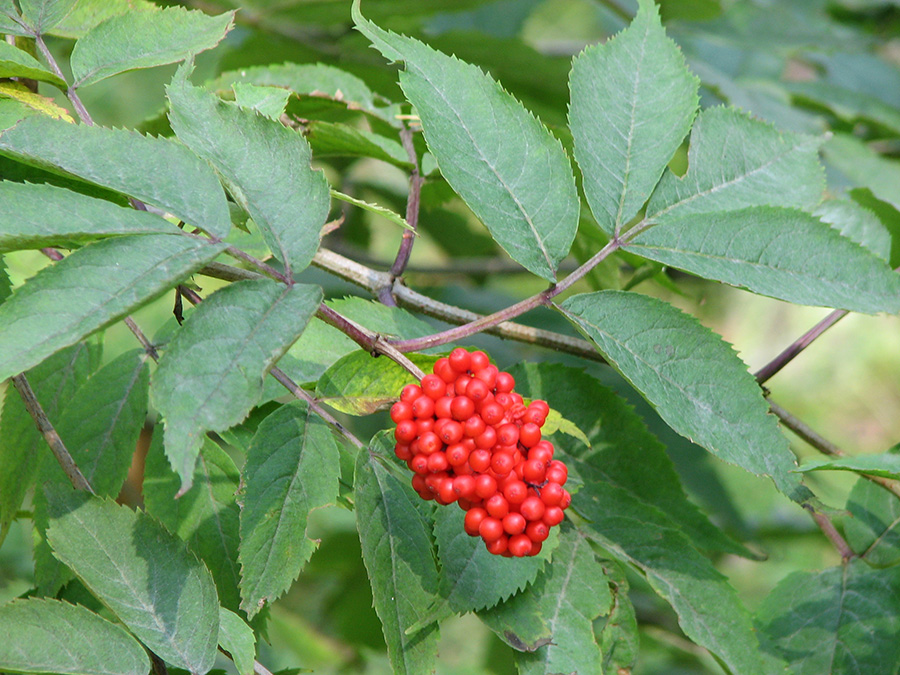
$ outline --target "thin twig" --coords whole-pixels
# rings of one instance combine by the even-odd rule
[[[379,299],[385,304],[395,306],[396,302],[392,294],[393,283],[396,278],[402,275],[408,263],[415,237],[419,215],[421,190],[424,180],[419,171],[418,159],[413,142],[412,131],[408,126],[404,126],[400,133],[401,142],[406,150],[413,167],[410,173],[406,212],[406,221],[413,230],[404,230],[400,247],[394,262],[390,269],[390,283],[385,285],[378,293]]]
[[[754,377],[761,386],[778,372],[828,329],[849,313],[847,310],[835,310],[828,315],[757,372]]]
[[[158,363],[159,359],[159,355],[154,345],[149,340],[133,319],[128,315],[124,320],[125,323],[143,347],[148,356]]]
[[[839,552],[844,563],[855,557],[855,554],[841,534],[836,529],[828,517],[809,504],[804,504],[803,508],[809,512],[818,526]]]
[[[73,86],[67,84],[66,95],[69,99],[82,122],[93,127],[94,122],[78,96]],[[57,62],[43,40],[43,36],[37,35],[35,38],[35,42],[53,72],[62,80],[67,83],[66,79]]]
[[[254,660],[253,667],[255,675],[273,675],[271,671],[269,670],[258,661]]]
[[[86,491],[92,494],[96,494],[90,484],[81,472],[41,406],[24,373],[12,377],[11,382],[20,395],[28,412],[53,453],[65,474],[76,489]]]
[[[266,275],[271,277],[287,285],[293,285],[293,280],[291,276],[282,273],[265,263],[246,253],[240,249],[234,246],[229,246],[224,252],[234,257],[247,262],[258,269]]]

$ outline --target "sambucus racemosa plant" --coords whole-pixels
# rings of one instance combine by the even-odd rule
[[[889,266],[890,236],[874,214],[850,199],[823,199],[824,173],[817,154],[827,137],[786,132],[733,107],[700,107],[699,82],[664,29],[655,3],[643,0],[626,29],[577,55],[570,66],[568,126],[549,128],[481,69],[418,40],[379,27],[391,14],[373,1],[374,23],[353,2],[352,25],[398,72],[403,101],[374,93],[365,79],[330,65],[291,63],[226,70],[204,86],[194,71],[194,56],[218,45],[234,27],[235,14],[85,0],[0,0],[0,123],[0,253],[39,249],[52,262],[16,287],[0,276],[0,381],[10,377],[0,419],[0,538],[24,522],[34,528],[34,589],[0,605],[0,670],[19,672],[209,672],[220,650],[241,674],[269,672],[257,650],[275,602],[304,570],[318,546],[311,528],[320,509],[335,505],[355,513],[361,554],[393,672],[426,673],[436,669],[441,625],[472,612],[504,642],[521,673],[631,673],[652,623],[631,599],[653,591],[674,613],[681,640],[713,655],[707,666],[735,673],[896,672],[900,592],[895,539],[898,487],[896,453],[798,465],[775,415],[829,455],[835,449],[767,399],[761,385],[845,312],[899,312],[900,282]],[[594,375],[616,373],[650,404],[640,411],[727,462],[770,482],[819,527],[840,555],[840,566],[790,575],[752,615],[708,554],[757,555],[719,529],[688,499],[664,447],[632,406]],[[753,378],[728,344],[692,316],[657,298],[630,289],[645,278],[671,285],[668,268],[794,303],[839,310]],[[498,246],[544,289],[486,316],[418,294],[402,282],[421,232],[448,242],[428,217],[456,229],[457,247]],[[168,110],[140,131],[96,125],[80,92],[114,74],[181,62],[166,89]],[[362,211],[374,212],[400,247],[387,273],[322,246],[323,235],[356,227]],[[401,169],[408,178],[405,215],[362,199],[349,176],[360,158]],[[803,470],[842,469],[860,473],[846,508],[858,518],[841,528],[804,479]],[[504,372],[483,352],[460,348],[484,331],[551,349]],[[327,297],[310,264],[367,290],[379,300]],[[151,439],[143,464],[142,503],[121,493],[143,428]],[[512,320],[539,308],[551,308],[582,336],[524,326]],[[105,358],[100,335],[123,320],[141,347]],[[131,315],[174,291],[175,317],[149,329]],[[335,414],[365,417],[389,407],[393,423],[363,443],[358,425]],[[848,135],[829,147],[838,162],[867,151]],[[46,36],[75,39],[66,74]],[[64,90],[77,118],[40,92],[38,83]],[[900,133],[887,104],[872,114],[888,135]],[[244,17],[254,29],[271,30],[263,3]],[[636,270],[628,285],[601,273],[624,265]],[[296,12],[313,21],[330,10],[299,4]],[[389,71],[366,50],[372,80]],[[458,324],[441,331],[416,313]],[[472,218],[484,224],[491,239],[468,228]],[[579,264],[559,271],[575,246]],[[209,292],[193,284],[203,278],[218,280]],[[676,160],[687,143],[687,171]]]

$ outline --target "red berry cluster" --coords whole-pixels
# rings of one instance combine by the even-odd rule
[[[491,364],[485,352],[455,348],[448,357],[440,358],[419,384],[406,385],[390,413],[395,424],[396,454],[413,471],[412,486],[423,499],[446,505],[456,502],[465,512],[465,531],[472,536],[482,536],[489,553],[507,556],[532,556],[538,553],[551,528],[561,522],[572,497],[563,487],[568,477],[565,463],[553,459],[554,445],[542,439],[541,428],[550,410],[546,402],[537,399],[526,406],[521,396],[513,391],[515,378]]]

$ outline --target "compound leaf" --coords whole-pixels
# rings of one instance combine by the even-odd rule
[[[330,208],[329,188],[323,172],[310,168],[311,150],[302,135],[254,112],[220,100],[208,91],[192,86],[188,80],[189,67],[181,66],[167,89],[171,107],[169,118],[173,129],[180,140],[211,163],[223,178],[233,197],[253,218],[271,251],[288,267],[297,272],[308,266],[318,248],[321,232]]]
[[[555,280],[558,263],[567,255],[577,228],[579,205],[570,163],[559,141],[517,101],[477,67],[441,53],[414,39],[385,31],[362,17],[357,0],[352,9],[355,24],[390,61],[404,61],[405,69],[400,76],[401,87],[420,117],[428,146],[440,165],[441,173],[487,227],[493,237],[512,258],[535,274],[549,280]]]
[[[155,12],[126,12],[115,15],[95,26],[76,42],[70,58],[74,81],[73,87],[83,87],[119,73],[135,69],[152,67],[180,61],[217,45],[232,27],[234,12],[226,12],[217,16],[209,16],[200,11],[176,7],[168,7]]]
[[[313,553],[318,543],[308,538],[306,532],[309,513],[313,510],[333,503],[338,495],[338,480],[340,465],[338,449],[329,429],[321,419],[302,403],[282,406],[261,423],[250,445],[243,474],[245,488],[241,522],[240,562],[242,570],[241,606],[252,618],[264,605],[284,593]]]
[[[689,130],[697,109],[699,80],[689,72],[679,48],[664,33],[655,2],[641,0],[637,15],[629,27],[603,44],[590,47],[575,59],[570,77],[571,99],[569,118],[575,145],[575,156],[583,175],[585,193],[597,223],[610,235],[635,216],[649,197],[672,156]]]
[[[4,627],[6,638],[0,642],[0,669],[22,673],[56,673],[70,675],[146,675],[150,668],[150,661],[143,647],[121,627],[80,606],[50,599],[31,598],[23,600],[18,599],[0,606],[0,622]]]
[[[757,293],[799,304],[823,306],[869,313],[900,311],[900,277],[892,271],[885,261],[861,246],[840,235],[836,230],[812,215],[799,210],[773,207],[751,207],[726,212],[683,213],[667,216],[663,222],[638,234],[623,248],[643,257],[711,279],[746,288]]]
[[[173,224],[154,214],[129,208],[123,208],[105,200],[92,198],[63,188],[50,185],[34,185],[0,180],[0,252],[51,246],[71,248],[95,239],[116,235],[139,234],[178,234],[179,230]]]
[[[224,190],[209,166],[181,144],[169,139],[144,136],[134,131],[72,124],[39,115],[24,119],[0,135],[0,152],[20,161],[66,175],[73,175],[90,182],[129,195],[172,214],[189,225],[199,228],[216,237],[224,238],[232,227]]]
[[[22,11],[23,18],[37,36],[46,33],[64,19],[73,8],[78,0],[19,0],[19,4]]]
[[[896,672],[900,664],[900,643],[896,640],[900,611],[900,568],[873,569],[860,560],[854,560],[841,567],[835,567],[817,572],[797,571],[784,578],[764,601],[757,617],[763,649],[786,660],[796,675],[819,675],[823,673],[845,673]]]
[[[210,262],[223,250],[225,246],[183,236],[144,235],[118,237],[89,244],[39,272],[16,291],[0,308],[0,380],[36,365],[53,353],[75,343],[159,296],[193,271]]]
[[[46,534],[55,555],[73,570],[82,582],[152,651],[169,663],[198,674],[207,673],[215,662],[219,617],[215,585],[209,572],[198,559],[187,551],[183,543],[149,515],[67,488],[61,488],[50,495],[51,524]]]
[[[816,154],[822,139],[779,131],[772,126],[731,108],[718,107],[704,110],[694,124],[688,157],[689,169],[683,179],[667,169],[647,206],[647,218],[659,222],[672,216],[732,210],[753,206],[779,206],[809,210],[815,207],[821,199],[824,186],[824,173]]]
[[[165,418],[165,449],[170,462],[182,481],[180,494],[190,487],[195,463],[204,434],[208,431],[222,431],[240,422],[261,397],[266,373],[302,333],[322,299],[322,290],[317,286],[298,284],[288,287],[269,279],[238,281],[214,293],[193,311],[166,350],[153,377],[151,393],[154,405]]]
[[[570,297],[559,308],[584,335],[594,342],[598,350],[634,387],[675,431],[707,449],[720,458],[758,475],[769,475],[781,491],[795,500],[804,500],[809,492],[801,487],[799,476],[791,471],[797,467],[787,442],[769,413],[758,386],[729,345],[692,317],[657,299],[631,292],[602,291]]]
[[[438,597],[438,572],[428,526],[416,502],[420,499],[409,486],[401,484],[381,463],[376,456],[367,451],[361,451],[357,458],[355,478],[355,507],[363,558],[371,583],[375,608],[381,621],[391,663],[395,673],[415,673],[430,672],[434,667],[438,643],[438,623],[430,623],[409,635],[406,631],[425,617],[425,611]],[[379,451],[391,452],[390,439],[380,436],[373,443]]]
[[[52,84],[61,89],[66,90],[66,82],[56,75],[48,70],[38,61],[26,52],[5,42],[0,42],[0,77],[4,78],[15,77],[31,79]]]

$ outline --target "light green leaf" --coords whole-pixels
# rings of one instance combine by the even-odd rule
[[[0,81],[0,102],[5,103],[4,122],[2,129],[9,128],[32,113],[38,113],[53,120],[63,121],[70,123],[75,123],[68,111],[52,99],[33,92],[22,83],[10,81]],[[17,103],[20,105],[10,107],[12,103]]]
[[[323,96],[346,103],[348,108],[361,110],[379,117],[395,126],[400,123],[392,116],[399,110],[376,106],[377,97],[361,79],[336,67],[323,64],[307,64],[286,63],[276,65],[256,66],[223,73],[212,85],[215,90],[229,89],[235,83],[280,87],[298,95]]]
[[[638,656],[640,645],[640,637],[635,608],[629,596],[629,586],[624,565],[614,561],[603,561],[603,567],[608,579],[613,603],[599,636],[599,642],[606,672],[619,672],[623,669],[629,671],[633,669]]]
[[[49,246],[72,248],[92,240],[116,235],[139,234],[181,234],[176,226],[155,214],[122,207],[105,200],[92,198],[66,189],[49,185],[37,185],[0,181],[0,251],[10,251],[30,248],[35,249]]]
[[[0,131],[10,128],[26,117],[33,115],[37,112],[34,108],[19,100],[10,98],[4,98],[0,92]]]
[[[26,78],[49,83],[65,91],[66,82],[56,75],[48,70],[38,61],[29,54],[5,42],[0,42],[0,78],[15,77]]]
[[[242,108],[256,111],[270,119],[278,121],[283,113],[291,92],[277,87],[256,85],[236,82],[232,86],[235,96],[235,102]]]
[[[0,33],[19,36],[26,36],[33,35],[27,24],[21,17],[18,10],[12,0],[0,0]]]
[[[763,649],[786,660],[795,675],[820,675],[824,673],[894,673],[900,666],[900,643],[895,639],[900,625],[900,568],[872,569],[862,561],[854,560],[841,567],[834,567],[818,572],[795,572],[783,579],[764,601],[757,617]]]
[[[754,206],[779,206],[809,210],[815,207],[821,199],[824,186],[824,174],[816,154],[822,139],[775,130],[773,126],[730,108],[718,107],[704,110],[694,124],[688,158],[689,170],[682,179],[669,170],[665,172],[647,207],[647,219],[659,221],[678,215],[734,210]]]
[[[147,511],[188,544],[190,548],[209,568],[217,587],[220,605],[233,610],[238,609],[240,574],[237,560],[239,540],[239,509],[235,499],[239,486],[240,474],[233,461],[226,452],[209,439],[204,439],[194,471],[192,488],[176,499],[182,481],[171,470],[165,455],[161,430],[156,428],[145,462],[145,469],[142,490]]]
[[[169,116],[173,129],[181,141],[210,162],[224,179],[233,197],[252,217],[273,253],[297,273],[309,264],[319,245],[321,227],[325,223],[330,206],[328,185],[323,173],[310,168],[311,151],[302,135],[274,121],[220,100],[207,91],[192,86],[188,80],[189,68],[181,66],[167,89],[171,107]]]
[[[358,199],[332,189],[330,193],[332,197],[351,204],[381,216],[407,230],[414,231],[404,218],[390,209]]]
[[[588,48],[575,59],[570,77],[571,99],[569,118],[575,145],[575,155],[584,177],[584,189],[592,211],[600,227],[609,234],[616,232],[635,216],[650,196],[667,164],[689,130],[697,109],[699,80],[689,72],[679,48],[664,33],[656,5],[650,0],[641,0],[636,18],[628,28],[605,43]]]
[[[75,6],[69,14],[49,32],[54,35],[74,39],[82,38],[90,29],[111,17],[126,13],[158,11],[159,7],[146,0],[77,0]]]
[[[56,351],[73,344],[154,299],[217,256],[225,246],[183,236],[146,235],[108,239],[88,245],[38,273],[15,291],[12,297],[0,306],[0,380],[36,365]]]
[[[475,611],[489,608],[517,593],[533,581],[550,556],[558,541],[557,527],[551,530],[551,536],[544,542],[541,553],[534,557],[508,558],[489,554],[481,537],[470,537],[463,528],[464,512],[457,508],[442,508],[436,512],[434,534],[437,542],[441,567],[441,594],[453,612]]]
[[[601,481],[589,481],[573,497],[571,508],[588,520],[581,531],[616,556],[640,569],[653,589],[670,604],[678,615],[679,624],[686,635],[697,644],[709,650],[732,672],[744,675],[762,675],[780,671],[760,659],[759,648],[749,615],[725,577],[716,570],[707,558],[698,553],[669,517],[654,507],[640,503],[625,490]],[[580,470],[580,461],[572,460],[576,469]]]
[[[356,0],[352,10],[355,24],[390,61],[404,61],[405,69],[400,76],[401,86],[420,117],[428,146],[440,165],[441,173],[487,227],[493,237],[514,260],[542,278],[555,281],[557,265],[568,253],[577,227],[579,208],[577,193],[569,161],[559,141],[518,102],[478,68],[434,50],[417,40],[385,31],[362,17]]]
[[[25,495],[32,486],[39,466],[45,461],[52,462],[45,440],[38,431],[19,394],[11,385],[7,385],[0,417],[0,513],[0,544],[4,539]],[[56,422],[65,404],[73,400],[76,391],[98,365],[101,354],[100,346],[93,342],[81,342],[54,354],[26,373],[29,383],[51,422]]]
[[[820,204],[812,213],[817,217],[834,228],[846,237],[866,248],[879,257],[886,260],[890,258],[891,240],[890,233],[874,212],[858,204],[850,199],[828,199]]]
[[[63,488],[52,496],[50,504],[52,521],[47,536],[56,556],[73,570],[79,578],[148,648],[169,663],[198,674],[206,673],[215,662],[219,618],[215,586],[211,576],[201,562],[186,550],[183,543],[147,514],[130,510],[113,502]]]
[[[882,156],[861,141],[849,135],[837,134],[821,147],[826,162],[836,168],[857,186],[869,188],[877,198],[890,204],[900,211],[900,165],[895,161]]]
[[[240,560],[242,569],[241,606],[251,618],[268,602],[275,599],[285,592],[319,544],[306,535],[308,514],[313,510],[333,503],[338,496],[340,465],[338,449],[327,425],[303,404],[290,404],[280,408],[261,423],[248,451],[243,477],[245,488],[241,518]]]
[[[647,428],[644,422],[624,400],[584,371],[559,365],[527,363],[517,366],[510,371],[517,381],[517,392],[547,401],[554,409],[565,410],[572,423],[584,432],[585,439],[555,435],[549,440],[569,455],[582,459],[591,471],[582,480],[600,480],[626,490],[636,499],[669,514],[696,547],[707,552],[725,552],[750,557],[749,551],[719,530],[688,498],[665,448]],[[545,437],[553,433],[549,418],[542,429]]]
[[[67,175],[73,175],[88,181],[134,197],[146,203],[171,213],[189,225],[200,228],[216,237],[224,238],[232,227],[224,191],[211,168],[184,146],[170,139],[147,137],[132,131],[70,124],[37,116],[26,119],[0,135],[0,151],[18,160]]]
[[[365,350],[357,350],[336,361],[319,379],[316,389],[316,397],[333,408],[342,412],[355,415],[368,415],[388,407],[399,398],[399,393],[406,384],[415,383],[416,378],[394,361],[380,358],[376,359]],[[410,360],[426,372],[430,372],[438,357],[419,354],[409,354]]]
[[[692,317],[657,299],[630,292],[602,291],[596,293],[573,296],[560,305],[560,309],[584,335],[594,342],[598,350],[634,387],[675,431],[707,449],[720,458],[758,475],[769,475],[780,490],[793,499],[803,501],[809,494],[793,471],[795,463],[786,440],[780,432],[763,399],[760,389],[730,346]]]
[[[796,471],[803,472],[826,470],[847,471],[864,473],[875,476],[896,479],[900,478],[900,455],[892,452],[862,455],[832,459],[812,460],[803,463]]]
[[[844,518],[843,525],[845,538],[854,552],[863,557],[869,564],[880,567],[896,565],[900,560],[900,501],[892,492],[864,478],[860,478],[853,487],[848,498],[846,507],[852,517]]]
[[[4,626],[5,637],[0,643],[0,669],[22,673],[55,673],[77,675],[146,675],[150,667],[150,661],[142,646],[121,627],[106,620],[84,607],[50,599],[30,598],[26,600],[18,599],[0,606],[0,625]]]
[[[256,649],[256,640],[254,632],[240,616],[220,606],[219,611],[219,633],[218,640],[220,647],[230,654],[239,675],[252,675],[254,671],[254,665]]]
[[[361,451],[357,458],[355,478],[355,502],[357,522],[363,557],[372,587],[375,609],[381,621],[394,673],[420,673],[433,671],[438,648],[438,625],[431,623],[417,631],[407,634],[409,628],[425,617],[426,609],[438,599],[438,573],[429,527],[415,503],[419,498],[408,485],[403,485],[369,451]],[[391,453],[390,438],[383,434],[373,442],[377,450]]]
[[[182,481],[179,497],[190,487],[199,448],[206,431],[221,431],[240,422],[260,399],[266,374],[302,332],[321,301],[323,291],[317,286],[298,284],[288,287],[269,279],[258,279],[238,282],[217,291],[196,308],[164,352],[153,378],[151,392],[153,404],[165,419],[165,450],[170,462]]]
[[[547,565],[528,590],[479,615],[497,634],[520,652],[515,655],[521,675],[580,672],[603,673],[602,656],[594,635],[593,621],[610,610],[612,601],[607,578],[602,567],[595,557],[587,540],[573,529],[569,529],[560,536],[560,544],[553,554],[551,564]],[[530,627],[538,616],[545,625],[545,632],[538,634]]]
[[[18,0],[23,17],[37,35],[46,33],[63,20],[78,0]]]
[[[306,137],[316,157],[339,156],[362,156],[381,160],[405,170],[411,169],[409,158],[400,143],[377,134],[345,124],[316,121],[307,124]]]
[[[233,26],[234,11],[212,17],[196,10],[189,10],[179,7],[168,7],[155,12],[128,12],[115,15],[94,27],[76,42],[70,59],[74,80],[73,87],[83,87],[124,71],[157,66],[180,61],[217,45]]]
[[[752,207],[724,212],[683,213],[668,217],[660,224],[643,231],[626,244],[624,249],[641,256],[706,278],[720,281],[761,294],[795,303],[844,309],[868,313],[900,311],[900,276],[892,272],[886,262],[858,244],[843,237],[833,228],[808,213],[794,209],[767,207]]]

